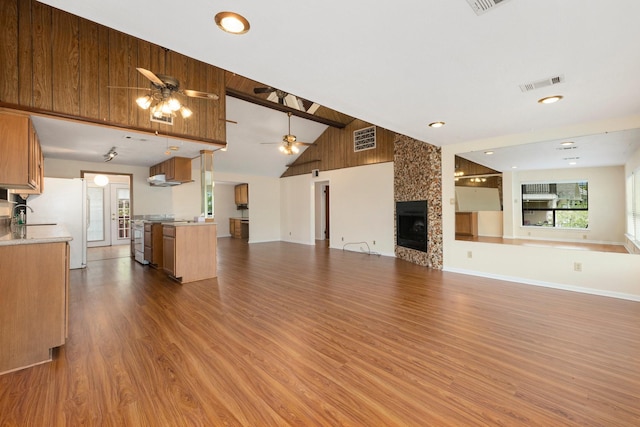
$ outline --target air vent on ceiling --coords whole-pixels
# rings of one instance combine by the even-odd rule
[[[526,92],[562,83],[566,82],[563,74],[555,76],[533,82],[523,84],[519,86],[522,92]]]
[[[510,0],[467,0],[468,3],[472,8],[476,14],[476,15],[480,15],[484,13],[501,4],[505,3]]]

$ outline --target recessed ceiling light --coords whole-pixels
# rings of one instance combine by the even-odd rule
[[[515,166],[510,167],[513,169],[517,169],[519,167]]]
[[[445,125],[445,122],[439,121],[435,122],[433,122],[428,125],[430,127],[435,128],[439,128]]]
[[[574,161],[571,162],[569,162],[569,165],[575,165],[578,163]]]
[[[574,144],[574,142],[570,141],[566,141],[559,144],[562,146],[569,146]]]
[[[494,151],[485,151],[484,154],[487,155],[493,155],[494,153]]]
[[[557,95],[553,96],[551,96],[543,98],[538,100],[538,103],[547,104],[551,104],[563,99],[563,96]]]
[[[215,21],[217,26],[224,31],[234,34],[243,34],[249,31],[250,25],[247,19],[240,15],[236,13],[232,12],[220,12],[215,15]]]

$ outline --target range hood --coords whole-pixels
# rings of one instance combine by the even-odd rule
[[[149,177],[147,180],[148,183],[153,186],[159,186],[163,187],[179,185],[181,184],[181,182],[173,181],[167,181],[166,178],[165,174],[159,174]]]

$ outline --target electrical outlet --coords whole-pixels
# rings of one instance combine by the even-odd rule
[[[289,232],[290,237],[292,234],[292,232]]]
[[[582,263],[578,262],[574,262],[574,271],[579,272],[583,271],[582,270]]]
[[[344,237],[341,237],[341,240],[344,241]]]
[[[585,235],[587,234],[583,235],[583,239],[587,240],[585,239],[587,239],[587,235]]]
[[[472,256],[472,251],[467,251],[467,258],[470,258],[471,260]]]
[[[375,239],[374,241],[373,239],[373,245],[377,244],[376,243]]]

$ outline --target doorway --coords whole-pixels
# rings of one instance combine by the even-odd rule
[[[91,173],[82,173],[87,182],[88,214],[87,247],[99,247],[123,245],[129,245],[131,241],[131,220],[132,206],[130,182],[130,175],[122,175]],[[101,175],[106,177],[106,183],[96,178]]]
[[[315,240],[326,240],[328,245],[330,237],[330,189],[328,181],[315,182]]]

